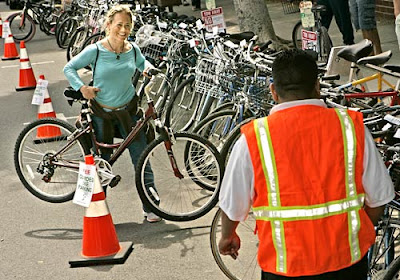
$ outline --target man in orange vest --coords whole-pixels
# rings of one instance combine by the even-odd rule
[[[243,126],[241,130],[242,134],[233,148],[223,179],[220,195],[220,206],[223,211],[222,220],[222,234],[219,244],[219,253],[237,258],[241,240],[235,231],[238,223],[245,220],[251,207],[256,220],[256,229],[259,238],[258,262],[262,270],[262,279],[289,279],[302,276],[302,279],[366,279],[368,267],[367,260],[367,251],[374,242],[375,236],[374,225],[383,213],[384,205],[394,198],[393,185],[369,131],[363,125],[362,114],[351,110],[329,109],[319,98],[319,84],[316,64],[308,54],[299,50],[289,50],[277,56],[272,67],[273,83],[269,86],[273,97],[278,104],[271,111],[268,117],[255,120]]]

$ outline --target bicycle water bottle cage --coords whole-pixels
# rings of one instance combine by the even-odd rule
[[[358,60],[357,63],[357,64],[361,65],[370,64],[377,65],[381,65],[385,63],[391,58],[392,54],[391,50],[389,50],[385,52],[374,56],[365,57]]]
[[[325,5],[314,5],[311,10],[313,13],[317,12],[321,13],[319,12],[325,12],[327,9]]]
[[[369,55],[373,50],[373,45],[371,41],[367,39],[364,39],[358,43],[348,46],[345,47],[337,53],[337,56],[351,62],[357,63],[358,60]]]

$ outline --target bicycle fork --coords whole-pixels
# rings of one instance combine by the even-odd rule
[[[183,179],[184,177],[180,171],[177,164],[175,157],[172,150],[173,142],[174,144],[175,140],[172,130],[162,126],[162,124],[159,120],[159,122],[156,121],[156,126],[160,129],[160,133],[163,139],[165,139],[164,141],[164,145],[167,151],[167,154],[172,168],[176,177],[180,179]]]

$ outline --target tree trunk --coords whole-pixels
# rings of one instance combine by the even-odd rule
[[[276,35],[270,15],[268,10],[267,3],[268,0],[233,0],[235,8],[239,23],[239,27],[241,31],[251,31],[259,36],[259,42],[265,42],[269,40],[273,40],[273,48],[278,49],[287,48],[287,41],[281,39]]]

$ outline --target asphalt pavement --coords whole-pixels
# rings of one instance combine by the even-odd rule
[[[125,264],[82,268],[69,268],[68,261],[77,257],[81,249],[83,209],[69,202],[61,204],[52,204],[41,201],[30,194],[21,184],[14,169],[13,154],[15,140],[26,123],[37,118],[37,107],[31,104],[33,91],[16,92],[15,87],[18,83],[19,60],[0,62],[0,167],[0,280],[17,279],[117,279],[150,279],[155,280],[168,279],[181,280],[226,279],[213,260],[209,243],[209,230],[215,209],[203,217],[191,222],[180,223],[164,221],[157,224],[150,224],[143,220],[140,201],[135,189],[133,170],[128,155],[124,154],[113,167],[123,179],[120,184],[109,192],[107,199],[120,242],[130,241],[134,243],[134,249]],[[30,60],[36,77],[43,73],[49,82],[49,91],[55,111],[72,121],[78,112],[78,107],[68,107],[61,93],[67,85],[62,69],[66,62],[65,51],[58,48],[54,38],[46,36],[38,30],[35,38],[26,44]],[[293,26],[299,19],[299,14],[284,14],[282,6],[279,2],[269,2],[268,7],[277,35],[289,39]],[[378,28],[384,50],[393,50],[392,64],[400,64],[399,50],[394,31],[394,21],[378,21]],[[229,33],[239,31],[232,0],[216,0],[218,6],[222,6]],[[334,22],[329,32],[335,46],[341,45],[341,35]],[[180,6],[173,9],[180,14],[200,16],[200,11],[192,11],[190,6]],[[4,2],[0,2],[0,14],[3,20],[11,13]],[[3,40],[0,39],[0,54],[3,54]],[[356,41],[361,40],[361,33],[356,32]],[[82,71],[82,75],[89,80],[90,74]]]

